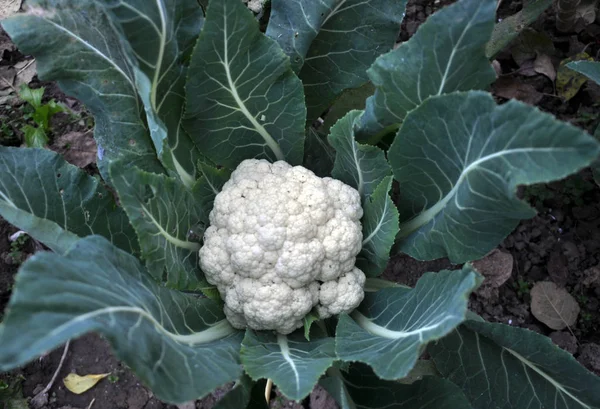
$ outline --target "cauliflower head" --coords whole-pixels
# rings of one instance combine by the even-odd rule
[[[210,225],[204,234],[204,243],[200,251],[200,265],[209,283],[216,285],[225,303],[225,313],[230,323],[237,328],[251,328],[257,330],[274,330],[285,335],[302,326],[304,318],[315,306],[320,317],[324,318],[353,310],[364,298],[365,274],[354,265],[362,243],[361,218],[363,214],[359,193],[351,187],[338,180],[327,177],[321,178],[302,166],[294,166],[282,161],[271,163],[265,160],[250,159],[241,162],[215,199],[210,216]]]

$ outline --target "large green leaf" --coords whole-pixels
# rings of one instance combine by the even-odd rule
[[[463,389],[474,408],[492,408],[505,409],[520,408],[587,409],[600,408],[600,379],[581,366],[571,355],[552,343],[548,338],[531,331],[502,324],[495,324],[483,322],[468,321],[451,334],[428,348],[439,371]]]
[[[362,247],[357,259],[356,265],[369,277],[379,276],[386,267],[395,238],[399,230],[399,215],[397,209],[388,193],[389,193],[392,185],[392,177],[388,176],[379,184],[371,196],[366,199],[363,204],[364,215],[361,220],[363,237]]]
[[[303,82],[306,96],[307,114],[308,121],[312,122],[322,114],[344,90],[359,87],[369,81],[365,71],[379,55],[390,50],[396,41],[406,6],[407,0],[360,0],[292,1],[278,0],[277,10],[286,10],[281,14],[276,14],[275,27],[279,21],[284,29],[275,36],[283,35],[278,39],[294,62],[298,58],[295,54],[299,52],[306,53],[299,75]],[[284,21],[289,18],[295,18],[289,27],[285,27]],[[314,32],[304,31],[301,39],[299,30],[308,30],[307,25],[312,26]],[[299,48],[287,46],[289,42],[303,44]],[[304,51],[309,40],[311,42],[308,51]]]
[[[137,95],[134,70],[129,60],[129,52],[120,33],[111,22],[106,10],[93,1],[71,0],[28,0],[29,11],[6,20],[1,23],[21,51],[36,56],[38,75],[45,80],[56,80],[64,92],[82,101],[95,117],[94,135],[98,144],[99,166],[104,176],[107,176],[107,163],[118,158],[123,158],[141,168],[160,172],[162,168],[156,157],[156,153],[146,125],[143,120],[143,105]]]
[[[0,371],[6,371],[24,364],[70,339],[91,331],[97,331],[105,335],[111,343],[117,356],[127,364],[158,398],[168,402],[180,403],[201,397],[215,388],[240,377],[241,371],[238,354],[242,333],[233,330],[225,319],[220,306],[209,299],[195,297],[164,288],[156,283],[134,257],[116,248],[99,235],[81,239],[65,256],[47,252],[37,253],[23,265],[17,277],[17,283],[4,320],[0,328]]]
[[[135,233],[130,225],[125,212],[118,208],[112,195],[100,182],[98,178],[91,177],[80,169],[68,163],[59,155],[54,152],[42,149],[0,147],[0,213],[7,221],[23,230],[58,253],[65,253],[79,237],[96,234],[106,237],[116,246],[129,252],[137,252],[139,247],[135,238]]]
[[[352,110],[331,128],[331,132],[327,139],[336,151],[335,161],[332,173],[333,177],[342,181],[358,190],[364,202],[374,191],[377,186],[385,177],[391,173],[391,169],[382,150],[376,147],[357,143],[354,136],[354,125],[357,119],[361,115],[362,111]]]
[[[110,167],[110,175],[119,195],[121,203],[137,233],[143,258],[150,274],[158,280],[165,279],[169,287],[184,290],[201,290],[210,287],[200,274],[198,263],[198,252],[201,246],[199,242],[189,239],[190,229],[206,219],[200,203],[195,201],[194,195],[177,179],[151,173],[134,168],[127,168],[117,161]]]
[[[575,61],[567,64],[567,67],[582,74],[586,76],[598,84],[600,84],[600,62],[592,61]]]
[[[254,379],[271,378],[284,395],[291,399],[299,401],[308,395],[313,389],[318,380],[333,363],[336,358],[333,338],[314,338],[308,342],[302,333],[298,332],[288,336],[279,334],[275,335],[266,331],[256,332],[248,330],[242,343],[241,358],[245,371]]]
[[[320,129],[316,129],[311,126],[307,130],[305,144],[303,166],[311,170],[319,177],[326,177],[330,176],[334,165],[335,157],[335,151],[330,145],[327,140],[327,136],[322,133]]]
[[[203,163],[199,163],[198,167],[201,177],[196,183],[193,188],[193,194],[195,203],[199,205],[204,217],[203,221],[208,224],[208,216],[213,207],[213,203],[216,196],[221,190],[224,184],[229,180],[231,173],[229,170],[223,168],[218,169]]]
[[[187,187],[191,187],[195,177],[196,164],[199,158],[199,152],[181,126],[187,70],[186,64],[204,21],[204,15],[196,0],[132,0],[116,2],[112,0],[96,0],[106,6],[120,26],[131,47],[137,63],[135,72],[138,91],[145,106],[149,127],[158,155],[169,168],[177,173]]]
[[[401,384],[396,382],[384,381],[378,378],[368,366],[361,364],[353,364],[348,372],[342,373],[338,371],[338,376],[334,376],[323,379],[320,383],[336,401],[341,409],[381,409],[385,408],[396,409],[471,409],[468,401],[460,389],[452,383],[437,377],[427,376],[422,379],[411,384]]]
[[[361,119],[358,134],[359,140],[377,139],[385,134],[387,128],[396,126],[403,120],[407,113],[418,106],[428,97],[460,90],[484,89],[495,80],[495,73],[485,54],[485,46],[491,34],[495,20],[496,0],[460,0],[453,5],[446,7],[429,17],[419,28],[415,35],[396,49],[378,58],[368,72],[369,77],[377,89],[373,97],[368,98],[365,113]]]
[[[186,119],[184,124],[198,148],[216,164],[234,168],[244,159],[256,157],[272,160],[284,160],[295,165],[301,164],[303,156],[305,115],[304,95],[301,82],[291,69],[289,60],[274,40],[264,36],[251,12],[238,0],[210,1],[204,26],[191,60],[189,81],[186,86]]]
[[[336,334],[336,351],[341,360],[348,361],[359,361],[369,364],[380,378],[390,380],[401,379],[409,373],[427,343],[442,337],[451,331],[465,319],[469,293],[479,284],[479,278],[469,267],[456,271],[443,271],[439,273],[426,273],[418,282],[414,289],[395,287],[385,288],[374,293],[366,293],[364,300],[357,310],[352,313],[352,318],[346,314],[340,317]]]
[[[432,97],[408,115],[388,153],[388,157],[396,179],[400,184],[402,199],[399,204],[401,241],[398,249],[418,259],[434,259],[448,256],[455,264],[480,258],[496,246],[514,229],[521,219],[532,217],[536,212],[515,194],[518,186],[560,179],[584,167],[597,157],[600,150],[599,144],[585,132],[523,103],[512,100],[501,106],[496,105],[491,95],[477,91]]]

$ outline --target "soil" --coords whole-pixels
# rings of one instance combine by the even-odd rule
[[[559,346],[572,354],[589,369],[600,375],[600,188],[594,182],[588,170],[562,181],[523,189],[522,196],[540,211],[534,219],[522,221],[497,249],[512,256],[512,268],[504,283],[478,291],[471,297],[470,308],[487,320],[528,328],[548,336]],[[89,334],[71,342],[62,368],[43,409],[85,409],[93,403],[93,409],[151,409],[176,408],[159,401],[141,384],[130,370],[115,359],[106,340],[95,334]],[[501,78],[509,78],[535,95],[535,105],[565,121],[569,121],[592,132],[599,121],[597,108],[594,104],[600,94],[596,87],[588,84],[567,103],[556,97],[554,83],[544,75],[522,75],[522,67],[515,63],[509,50],[496,56]],[[578,320],[569,330],[553,331],[532,316],[530,306],[532,285],[541,281],[553,281],[574,296],[581,308]],[[560,60],[585,50],[597,59],[600,52],[600,25],[593,23],[577,34],[556,32],[553,13],[550,9],[531,27],[549,35],[557,51],[552,58],[556,67]],[[0,218],[0,319],[8,301],[19,263],[39,248],[31,239],[16,247],[8,238],[18,230]],[[41,82],[35,77],[28,83],[31,88],[45,87],[44,102],[53,99],[66,105],[76,116],[61,112],[53,118],[51,125],[51,141],[70,132],[85,132],[92,126],[91,118],[77,100],[65,96],[55,83]],[[22,379],[23,397],[31,398],[51,380],[64,352],[62,347],[18,370],[0,376],[0,381],[8,379]],[[384,275],[388,279],[413,286],[424,272],[460,268],[444,259],[424,263],[402,255],[392,258]],[[398,42],[407,41],[429,15],[454,0],[409,0]],[[22,138],[21,128],[24,106],[19,101],[0,106],[0,123],[7,125],[10,132],[0,129],[0,144],[20,146]],[[108,373],[112,374],[84,394],[76,395],[65,390],[62,379],[72,371],[81,375]],[[303,404],[289,402],[283,399],[272,399],[272,407],[330,409],[338,407],[323,389],[317,388]],[[7,42],[7,38],[0,28],[0,74],[3,65],[13,64],[27,58]],[[522,6],[521,0],[503,0],[497,14],[502,18],[518,12]],[[227,387],[195,403],[191,407],[211,409],[225,392]],[[503,82],[498,80],[493,89],[499,101],[503,103]],[[532,102],[530,94],[517,96]]]

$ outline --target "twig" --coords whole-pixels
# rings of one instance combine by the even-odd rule
[[[88,406],[87,409],[91,409],[91,408],[95,402],[95,398],[94,397]]]
[[[272,379],[268,379],[266,384],[265,393],[265,397],[267,404],[269,404],[273,383]]]
[[[61,359],[57,368],[52,378],[45,388],[34,397],[31,402],[33,407],[39,407],[44,406],[48,399],[47,395],[49,391],[52,387],[57,378],[66,358],[70,343],[68,340],[65,345]]]
[[[25,70],[35,62],[35,59],[32,59],[22,68],[18,71],[16,75],[18,76]]]

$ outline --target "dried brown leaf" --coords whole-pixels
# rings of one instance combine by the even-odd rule
[[[539,282],[534,285],[531,291],[531,311],[535,318],[545,324],[550,328],[556,330],[561,330],[567,327],[574,325],[580,312],[580,308],[576,300],[564,289],[555,284],[554,282]]]
[[[506,77],[504,78],[500,78],[493,84],[494,94],[500,97],[508,99],[516,99],[529,104],[534,105],[538,103],[544,96],[536,90],[532,85],[523,83],[513,78]]]
[[[83,168],[95,162],[97,153],[97,146],[90,132],[70,132],[55,139],[52,149],[58,153],[62,154],[65,160],[74,165]]]
[[[492,291],[493,291],[503,285],[511,276],[513,268],[513,257],[510,253],[506,253],[496,249],[494,249],[480,260],[474,261],[471,263],[474,269],[482,275],[483,275],[485,279],[480,287],[475,291],[478,295],[484,298],[490,298]]]
[[[538,73],[544,75],[554,82],[556,78],[556,71],[553,64],[551,59],[549,55],[544,54],[540,54],[535,60],[533,64],[533,69]]]

